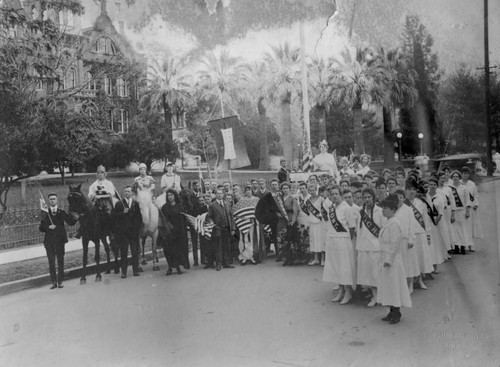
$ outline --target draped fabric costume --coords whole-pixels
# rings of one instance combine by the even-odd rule
[[[181,203],[177,203],[173,205],[168,202],[161,209],[165,223],[164,230],[161,230],[158,239],[158,241],[161,245],[170,268],[174,268],[183,264],[183,255],[185,247],[187,247],[187,238],[186,225],[183,214],[184,209]]]
[[[379,283],[377,293],[377,302],[385,306],[402,307],[412,307],[412,305],[405,274],[402,257],[402,231],[398,220],[395,216],[387,220],[387,221],[381,230],[379,238],[380,250],[379,277]],[[384,263],[391,264],[384,268]]]
[[[330,201],[325,203],[324,208],[328,213],[330,226],[327,233],[328,239],[327,245],[325,251],[325,263],[323,275],[323,281],[331,282],[342,285],[348,285],[356,287],[356,264],[353,245],[352,245],[349,228],[354,228],[356,224],[351,209],[347,203],[343,201],[337,207]],[[337,228],[333,227],[335,222]]]
[[[372,212],[365,209],[361,209],[361,218],[357,227],[357,238],[356,242],[357,256],[357,283],[361,285],[376,287],[378,286],[379,260],[380,250],[378,237],[380,230],[385,222],[385,219],[382,214],[382,209],[375,205]]]
[[[154,205],[152,201],[153,196],[154,180],[151,176],[139,176],[135,178],[135,183],[137,183],[137,201],[139,205],[141,212],[142,219],[146,229],[152,232],[158,227],[159,218],[159,213],[157,209]]]
[[[255,217],[255,208],[259,200],[256,196],[249,197],[242,197],[233,207],[233,213],[236,225],[240,233],[238,246],[240,253],[238,257],[241,261],[253,260],[255,255],[259,255],[260,249],[259,242],[262,242],[262,247],[264,247],[263,240],[260,235],[259,224]]]

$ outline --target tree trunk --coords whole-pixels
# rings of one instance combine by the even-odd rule
[[[391,108],[384,106],[383,109],[383,125],[384,147],[384,164],[387,168],[395,166],[394,155],[394,148],[392,132],[392,119]]]
[[[260,131],[260,149],[259,166],[259,170],[268,170],[269,168],[268,140],[267,139],[267,124],[266,109],[263,103],[264,97],[260,96],[258,100],[259,125]]]
[[[359,155],[365,153],[365,148],[363,139],[362,124],[362,103],[356,103],[352,109],[353,115],[354,137],[354,154]]]
[[[172,125],[172,111],[170,106],[166,99],[166,94],[163,94],[162,99],[162,104],[164,112],[165,125],[167,133],[167,136],[170,141],[173,142]],[[171,149],[172,148],[168,148],[167,155],[168,159],[172,161],[173,161],[172,153]],[[169,144],[169,147],[171,147],[172,144]]]
[[[328,141],[327,137],[326,126],[326,109],[323,105],[318,105],[317,107],[319,115],[319,119],[318,123],[319,127],[319,142],[320,142],[324,140]]]
[[[284,157],[286,158],[288,162],[292,162],[293,160],[292,130],[291,123],[291,95],[289,92],[286,97],[282,101],[281,105],[282,109],[283,123],[283,136],[282,140],[283,152]]]
[[[58,167],[60,171],[62,181],[62,185],[65,185],[66,184],[65,177],[65,168],[63,164],[59,163],[58,162]]]

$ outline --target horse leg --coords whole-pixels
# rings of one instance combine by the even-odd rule
[[[115,274],[119,274],[121,265],[120,260],[120,251],[119,246],[120,244],[118,243],[114,234],[110,234],[110,245],[114,256],[115,264],[114,266]]]
[[[85,237],[84,236],[82,240],[83,250],[83,263],[81,272],[80,285],[82,285],[86,284],[86,270],[88,258],[88,249],[89,239]]]
[[[152,242],[153,262],[153,270],[156,271],[160,270],[159,265],[158,266],[159,261],[157,253],[157,246],[158,230],[157,230],[151,234]]]
[[[96,271],[96,276],[95,280],[96,282],[100,282],[102,278],[100,271],[100,239],[98,238],[94,241],[95,245],[95,251]]]
[[[145,248],[147,236],[141,235],[141,239],[142,255],[142,259],[141,264],[146,266],[147,262],[145,255]]]

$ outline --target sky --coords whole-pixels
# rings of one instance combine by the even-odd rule
[[[417,14],[435,40],[434,51],[438,54],[440,67],[448,73],[462,63],[474,69],[484,64],[484,48],[483,2],[466,0],[378,0],[393,2],[396,13],[391,14],[390,20],[380,15],[375,24],[370,45],[378,42],[391,46],[397,44],[401,33],[403,20],[407,14]],[[185,31],[162,21],[158,16],[151,17],[146,27],[137,32],[130,25],[143,9],[140,4],[129,8],[125,5],[116,6],[117,0],[108,0],[108,12],[117,29],[120,21],[125,21],[125,34],[135,49],[159,55],[167,49],[173,53],[183,54],[196,46],[197,40]],[[368,41],[356,32],[356,22],[352,39],[348,38],[348,30],[335,19],[324,29],[328,15],[305,22],[306,53],[310,55],[327,56],[339,56],[341,50],[354,44],[368,45]],[[260,58],[268,51],[271,44],[275,45],[287,41],[299,47],[299,23],[294,23],[289,26],[248,32],[245,37],[233,40],[227,46],[233,56],[241,56],[249,62]],[[500,64],[500,0],[489,0],[490,64]],[[86,27],[91,25],[99,13],[99,9],[93,0],[81,0],[86,10],[82,20],[82,26]],[[353,0],[338,0],[340,9],[349,9]],[[361,25],[367,22],[362,18],[355,20]],[[224,4],[230,6],[230,0],[224,0]],[[361,3],[374,0],[356,0]],[[210,0],[208,4],[213,4],[216,0]]]

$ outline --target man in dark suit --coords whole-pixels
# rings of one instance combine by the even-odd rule
[[[216,191],[216,199],[209,207],[205,222],[215,224],[212,230],[210,248],[208,256],[208,262],[205,268],[209,268],[213,266],[214,260],[216,263],[216,270],[221,271],[221,266],[225,268],[235,268],[229,264],[230,248],[230,236],[235,235],[235,225],[233,216],[231,211],[228,207],[224,200],[224,193],[223,189],[219,188]]]
[[[280,161],[281,168],[280,169],[278,172],[278,179],[280,185],[283,182],[290,182],[290,172],[287,168],[287,159],[285,158],[281,158]]]
[[[49,264],[49,270],[52,284],[50,289],[55,289],[56,287],[63,288],[62,282],[64,275],[64,263],[65,245],[68,241],[67,234],[65,227],[65,223],[72,225],[76,224],[77,219],[70,216],[63,210],[58,208],[57,205],[58,202],[56,193],[52,193],[48,195],[49,205],[48,212],[43,215],[39,229],[40,231],[45,233],[44,238],[44,247],[45,247]],[[57,259],[57,274],[56,271],[56,257]]]
[[[114,229],[116,240],[119,246],[121,265],[121,277],[126,278],[128,262],[128,252],[130,248],[132,259],[133,276],[139,276],[139,239],[142,222],[142,218],[139,205],[136,201],[132,199],[132,186],[125,186],[123,193],[123,198],[116,203],[114,210],[115,218]]]
[[[271,229],[271,243],[266,243],[266,252],[271,254],[270,244],[273,243],[276,251],[277,259],[278,260],[282,259],[277,250],[278,246],[277,241],[279,231],[285,226],[288,221],[288,219],[279,188],[279,184],[277,179],[271,179],[271,192],[269,192],[260,199],[256,207],[256,218],[261,223],[270,225]]]

